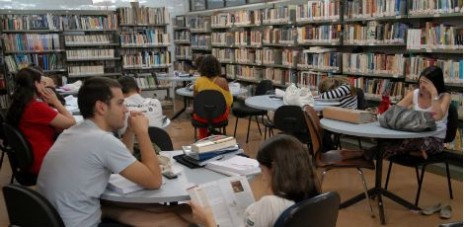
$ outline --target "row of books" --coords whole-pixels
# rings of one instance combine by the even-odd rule
[[[234,62],[235,60],[235,54],[234,49],[226,48],[212,48],[212,55],[216,57],[220,62]]]
[[[419,77],[421,72],[426,68],[433,65],[439,66],[443,70],[443,74],[445,83],[457,83],[461,84],[463,81],[463,59],[456,60],[446,59],[440,59],[422,56],[411,56],[406,59],[405,73],[408,80],[417,80]]]
[[[147,29],[137,33],[125,33],[120,35],[120,39],[122,47],[123,46],[128,46],[155,45],[169,45],[170,41],[170,37],[169,33],[165,33],[163,29]]]
[[[114,49],[79,49],[77,50],[66,50],[66,56],[67,60],[71,60],[86,59],[90,58],[95,59],[100,58],[104,59],[105,58],[112,58],[115,56],[114,51]]]
[[[34,51],[55,50],[60,50],[60,40],[58,34],[3,34],[4,45],[5,51]]]
[[[406,40],[406,36],[408,29],[408,25],[398,22],[393,23],[389,22],[384,23],[380,23],[376,21],[371,21],[366,24],[368,25],[354,24],[349,24],[345,25],[344,36],[344,43],[349,44],[405,44]]]
[[[290,28],[271,28],[269,27],[264,29],[263,34],[263,41],[261,41],[265,44],[293,44],[294,42],[294,29]]]
[[[395,82],[388,79],[377,79],[361,77],[349,77],[350,82],[356,87],[363,89],[365,93],[365,97],[368,99],[376,99],[380,100],[383,95],[386,94],[390,96],[390,100],[394,102],[400,101],[403,96],[404,82]]]
[[[233,18],[231,14],[227,13],[218,13],[211,16],[211,26],[212,28],[219,27],[224,27],[231,26],[233,23]]]
[[[104,74],[104,66],[102,65],[91,65],[89,66],[68,66],[68,75],[73,76],[89,75],[93,75]]]
[[[261,23],[261,14],[260,10],[237,10],[239,11],[232,12],[233,20],[234,25],[238,26],[253,25],[260,25]]]
[[[66,45],[85,44],[105,44],[112,43],[113,39],[112,35],[106,34],[102,35],[65,35],[65,43]]]
[[[179,31],[174,31],[174,40],[177,41],[186,41],[190,42],[190,32],[186,30],[183,30]]]
[[[211,21],[210,17],[209,17],[203,16],[205,17],[192,17],[188,19],[188,26],[192,32],[207,32],[211,31]]]
[[[120,16],[121,24],[124,25],[159,25],[168,24],[170,20],[169,11],[164,7],[158,7],[156,8],[140,6],[141,7],[131,7],[133,8],[126,7],[120,8],[117,10]]]
[[[190,46],[176,46],[175,49],[175,54],[176,58],[180,57],[181,58],[187,58],[191,59],[192,57],[192,50]]]
[[[157,88],[158,86],[156,79],[152,76],[145,76],[143,77],[136,77],[134,78],[139,88],[142,89]]]
[[[59,55],[55,54],[18,54],[12,55],[5,56],[5,62],[7,66],[9,72],[16,72],[21,69],[30,65],[30,64],[34,64],[40,67],[45,70],[49,70],[64,69],[63,61]]]
[[[384,17],[388,17],[406,15],[407,5],[408,4],[407,0],[355,0],[351,1],[345,1],[345,18],[359,18]]]
[[[173,63],[173,67],[175,71],[184,72],[189,72],[192,68],[191,64],[185,61],[176,61]]]
[[[170,64],[171,64],[171,55],[169,51],[138,51],[138,52],[127,54],[122,55],[123,68],[140,67],[147,67],[147,68],[151,67],[166,66]]]
[[[286,69],[272,68],[266,68],[264,74],[264,78],[273,82],[273,84],[282,85],[288,85],[291,83],[290,76],[290,71]]]
[[[307,71],[302,71],[296,76],[295,80],[296,78],[295,84],[299,87],[307,87],[311,90],[317,91],[318,90],[318,86],[321,82],[327,78],[328,78],[328,74],[326,73],[315,72]]]
[[[256,51],[258,56],[261,55],[262,55],[262,62],[258,62],[256,63],[269,64],[281,65],[282,63],[283,55],[283,51],[285,51],[281,49],[269,48],[264,48]]]
[[[228,78],[233,79],[241,79],[251,81],[260,81],[263,77],[264,79],[264,72],[263,68],[250,66],[242,65],[237,65],[227,64],[225,67],[225,72]]]
[[[445,24],[434,24],[430,22],[426,22],[424,28],[418,29],[408,29],[407,42],[407,49],[443,49],[454,50],[463,48],[463,28],[449,25]]]
[[[326,70],[337,71],[340,69],[341,57],[342,56],[340,52],[335,52],[335,49],[323,49],[327,52],[319,52],[321,53],[313,52],[309,52],[305,51],[299,55],[299,60],[297,66],[299,68],[307,69],[322,70]]]
[[[227,46],[231,46],[235,44],[235,33],[237,32],[213,32],[211,35],[211,44],[214,46],[218,46],[222,45]]]
[[[296,21],[299,22],[315,21],[324,20],[339,20],[340,14],[340,0],[319,0],[315,1],[309,1],[302,5],[297,5],[296,12]]]
[[[462,0],[430,0],[426,1],[422,0],[411,0],[411,5],[409,9],[409,14],[412,15],[423,15],[446,13],[453,13],[462,12],[463,2]]]
[[[297,41],[300,45],[308,42],[313,43],[338,43],[340,39],[341,31],[341,26],[333,24],[334,25],[321,25],[317,26],[313,25],[308,25],[301,27],[297,27]]]
[[[62,18],[63,17],[49,14],[45,14],[41,15],[4,15],[2,18],[2,29],[7,31],[24,30],[62,30]]]
[[[386,76],[399,77],[404,77],[404,65],[405,57],[401,54],[391,54],[369,53],[343,53],[342,56],[343,72],[346,73],[376,74],[385,74]]]
[[[196,46],[200,47],[211,48],[211,35],[205,35],[201,34],[203,35],[192,35],[191,42],[192,47]]]
[[[256,52],[254,49],[242,48],[239,49],[235,49],[235,61],[238,63],[247,63],[251,64],[255,63],[256,53]]]
[[[68,15],[63,18],[64,29],[67,30],[112,30],[118,28],[118,19],[117,14],[113,13],[103,16],[97,15],[99,16],[94,16],[72,15]]]
[[[264,24],[285,23],[290,23],[294,21],[295,21],[296,12],[295,11],[295,5],[290,5],[286,6],[280,6],[276,8],[267,8],[262,10],[263,14],[262,19],[262,23]]]

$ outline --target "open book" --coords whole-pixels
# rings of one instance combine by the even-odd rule
[[[246,177],[227,177],[220,180],[199,185],[187,189],[187,190],[192,200],[202,207],[210,207],[213,213],[217,225],[223,227],[230,227],[241,226],[243,223],[243,215],[247,207],[255,201],[250,186]]]

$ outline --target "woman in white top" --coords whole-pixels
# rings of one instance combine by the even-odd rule
[[[242,226],[258,226],[260,227],[273,226],[275,222],[283,211],[295,203],[307,198],[310,198],[320,193],[320,185],[310,160],[309,152],[305,150],[299,141],[292,136],[280,134],[269,139],[262,144],[258,152],[257,157],[262,173],[262,177],[267,191],[265,195],[257,201],[248,206],[243,217],[244,222]],[[191,203],[194,220],[198,223],[208,227],[217,226],[211,210],[203,208],[194,203]]]
[[[442,152],[444,147],[443,142],[446,135],[446,129],[448,110],[451,98],[449,93],[446,92],[444,83],[443,72],[439,67],[431,66],[423,70],[419,78],[419,88],[408,93],[397,105],[412,108],[415,110],[420,111],[431,112],[436,122],[438,128],[446,128],[441,133],[434,136],[414,139],[406,139],[390,143],[385,148],[384,157],[389,157],[393,155],[404,154],[410,152],[418,151],[417,155],[421,155],[425,160],[430,155],[437,153]]]

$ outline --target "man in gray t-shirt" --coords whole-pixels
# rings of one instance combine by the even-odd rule
[[[118,81],[106,78],[93,78],[86,81],[79,91],[78,96],[78,106],[85,121],[63,132],[47,154],[42,165],[37,182],[37,190],[48,199],[57,210],[68,227],[96,226],[100,223],[101,213],[99,198],[104,191],[111,173],[118,173],[143,187],[150,189],[158,189],[162,183],[161,171],[150,140],[148,134],[148,120],[142,113],[131,113],[129,119],[129,126],[123,137],[123,143],[111,134],[124,126],[125,115],[128,111],[124,104],[124,98]],[[137,161],[130,153],[132,149],[134,134],[140,144],[141,156],[141,162]]]

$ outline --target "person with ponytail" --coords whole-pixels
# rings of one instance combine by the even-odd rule
[[[37,175],[40,169],[43,159],[45,155],[53,144],[58,132],[68,128],[76,123],[71,113],[67,111],[54,92],[42,82],[43,72],[41,68],[34,66],[30,66],[20,70],[16,75],[15,88],[11,104],[7,113],[6,118],[7,123],[21,131],[29,143],[31,147],[34,156],[33,160],[33,164],[30,170],[31,173]],[[54,110],[49,104],[55,107]]]

